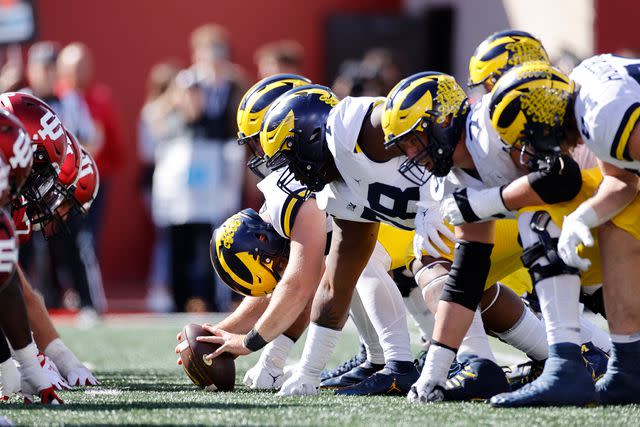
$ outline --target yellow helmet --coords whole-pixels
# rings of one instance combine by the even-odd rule
[[[399,170],[406,178],[418,185],[424,184],[430,176],[420,162],[426,158],[431,160],[433,167],[429,172],[437,176],[446,176],[452,166],[453,151],[459,141],[469,107],[466,94],[453,77],[446,74],[435,72],[422,72],[408,77],[401,81],[391,90],[385,102],[381,120],[385,139],[385,148],[397,146],[401,149],[400,140],[412,132],[426,132],[429,141],[418,155],[402,163]]]
[[[243,97],[238,107],[237,113],[238,141],[240,145],[247,144],[251,150],[253,155],[246,164],[257,175],[262,178],[265,176],[265,172],[260,168],[264,162],[261,151],[257,149],[259,144],[257,140],[261,124],[268,107],[281,95],[293,88],[304,85],[308,85],[312,82],[305,77],[293,74],[279,74],[262,79],[249,89]]]
[[[210,256],[213,267],[224,283],[236,292],[246,296],[263,296],[272,293],[280,278],[277,268],[285,264],[289,251],[289,241],[280,236],[275,230],[272,225],[266,222],[252,209],[245,209],[226,220],[221,226],[214,230],[210,247]]]
[[[505,72],[515,66],[530,61],[543,61],[549,63],[549,57],[541,42],[535,37],[529,33],[515,30],[508,30],[492,34],[478,46],[469,62],[469,79],[468,86],[473,87],[489,81],[491,88]]]
[[[311,191],[320,191],[326,183],[324,179],[324,169],[327,165],[331,155],[326,142],[325,133],[326,122],[330,111],[338,103],[338,99],[330,89],[324,86],[316,85],[308,85],[295,88],[278,98],[269,109],[265,116],[260,132],[260,143],[265,154],[266,164],[270,169],[274,170],[286,165],[289,171],[283,174],[277,183],[279,187],[290,194],[297,196],[298,192],[288,187],[294,176]]]
[[[546,62],[527,62],[511,69],[501,78],[493,89],[489,108],[491,122],[503,141],[510,146],[519,143],[523,150],[534,148],[533,156],[538,158],[550,155],[558,155],[561,151],[560,145],[564,138],[568,115],[572,114],[570,99],[574,90],[574,84],[566,75]]]

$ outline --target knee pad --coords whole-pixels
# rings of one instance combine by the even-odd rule
[[[457,303],[473,311],[477,309],[481,299],[489,272],[491,264],[491,253],[494,245],[492,244],[461,240],[457,239],[454,251],[454,260],[442,293],[441,300]]]
[[[535,236],[537,241],[524,249],[521,258],[523,264],[528,270],[534,285],[540,281],[547,278],[566,274],[579,275],[579,270],[575,268],[567,266],[558,254],[557,247],[559,233],[559,229],[553,223],[549,214],[545,211],[538,211],[533,214],[529,225],[529,229]]]
[[[528,181],[532,188],[545,203],[550,204],[558,203],[568,201],[576,197],[580,190],[582,185],[582,177],[579,166],[573,158],[567,155],[562,155],[554,164],[551,168],[533,172],[528,175]]]

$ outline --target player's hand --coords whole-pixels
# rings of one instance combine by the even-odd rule
[[[421,376],[417,382],[413,384],[407,396],[408,403],[432,403],[444,400],[444,389],[443,384]]]
[[[261,358],[258,363],[247,371],[244,377],[243,381],[246,386],[252,389],[279,389],[282,385],[284,381],[284,374],[283,369],[274,365],[270,358],[263,360]]]
[[[430,256],[438,257],[442,254],[449,254],[450,250],[446,243],[442,239],[441,235],[452,242],[455,240],[455,236],[451,229],[444,224],[442,217],[439,211],[437,203],[427,205],[419,201],[415,222],[416,232],[413,242],[414,257],[421,260],[423,248]]]
[[[577,252],[579,245],[581,244],[587,247],[592,247],[594,244],[594,240],[588,225],[584,224],[579,218],[572,214],[564,218],[561,234],[558,243],[558,252],[563,261],[568,265],[579,269],[585,271],[590,267],[591,261],[585,258],[580,257]]]
[[[316,395],[319,393],[320,377],[314,378],[302,372],[296,367],[292,372],[290,377],[283,383],[277,395],[280,396],[295,396]]]
[[[13,359],[9,358],[8,360],[0,364],[0,400],[7,400],[12,396],[18,393],[21,388],[21,377],[17,367]]]
[[[37,357],[40,364],[46,373],[51,383],[56,390],[68,390],[72,388],[63,377],[51,359],[46,356],[41,352],[39,352]]]
[[[440,207],[440,212],[444,220],[452,225],[457,226],[464,224],[465,222],[461,211],[452,195],[447,195],[442,201]]]
[[[67,380],[71,386],[93,386],[101,384],[95,377],[89,369],[82,365],[74,368],[69,372],[67,376]]]
[[[235,356],[238,356],[250,354],[251,352],[244,344],[245,335],[233,334],[217,328],[208,324],[204,324],[202,328],[213,335],[207,336],[199,336],[195,339],[200,342],[206,342],[220,345],[220,347],[205,357],[210,360],[211,360],[225,352]]]

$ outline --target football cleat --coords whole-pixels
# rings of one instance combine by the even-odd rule
[[[528,362],[516,365],[514,368],[505,368],[508,369],[506,376],[511,388],[511,391],[515,391],[527,384],[532,382],[542,374],[544,367],[545,361],[528,360]]]
[[[323,381],[327,379],[340,376],[348,372],[354,368],[362,364],[366,361],[366,350],[363,344],[360,343],[359,352],[350,359],[346,361],[339,366],[333,370],[329,371],[323,371],[321,374],[321,380]]]
[[[594,382],[596,382],[604,376],[607,370],[607,366],[609,359],[609,355],[597,347],[591,342],[587,342],[581,346],[581,353],[587,369],[591,375]]]
[[[580,346],[570,343],[552,344],[549,349],[549,355],[542,374],[534,381],[525,385],[515,392],[503,393],[492,397],[489,402],[492,407],[529,407],[552,406],[589,406],[596,402],[595,387],[590,374],[585,368],[584,363],[581,359]]]
[[[444,395],[444,400],[459,401],[470,401],[479,400],[483,401],[497,394],[510,391],[509,383],[502,369],[494,362],[490,360],[475,356],[465,359],[463,363],[458,363],[457,370],[450,370],[449,378],[445,384]]]
[[[365,362],[342,375],[337,377],[335,377],[322,381],[320,385],[321,388],[341,388],[357,384],[364,380],[376,372],[381,370],[386,366],[383,364],[376,364],[366,361]]]
[[[640,367],[637,362],[640,358],[640,342],[624,343],[619,343],[613,342],[611,355],[605,375],[596,383],[596,390],[598,394],[599,403],[608,405],[617,404],[627,404],[640,403]]]
[[[420,375],[413,363],[408,362],[393,362],[389,364],[383,369],[373,374],[359,383],[339,389],[335,391],[335,395],[361,396],[368,395],[382,395],[403,396],[407,395],[411,387],[418,379]]]

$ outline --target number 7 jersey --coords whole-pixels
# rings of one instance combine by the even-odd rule
[[[398,169],[404,158],[400,157],[384,162],[377,162],[367,157],[358,144],[358,137],[364,121],[368,116],[368,112],[377,105],[383,102],[385,98],[365,97],[346,97],[332,109],[327,121],[326,137],[328,145],[342,179],[328,184],[316,196],[319,207],[335,218],[359,222],[382,222],[406,230],[415,229],[416,204],[420,197],[419,188],[401,175]],[[383,144],[383,134],[380,130],[380,144]]]
[[[574,110],[578,128],[587,146],[599,159],[618,167],[640,173],[640,162],[632,160],[628,151],[628,143],[631,132],[640,118],[640,60],[620,57],[609,54],[604,54],[585,59],[569,76],[576,84],[577,93]]]

